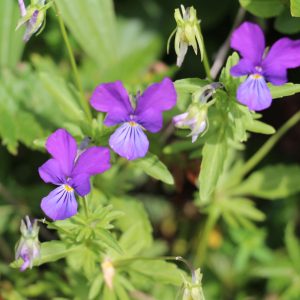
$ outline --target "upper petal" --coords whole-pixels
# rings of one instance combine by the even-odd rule
[[[250,110],[259,111],[267,108],[271,105],[272,101],[272,97],[269,89],[263,77],[256,75],[252,75],[247,78],[247,80],[240,85],[237,91],[237,98],[239,102],[247,106]]]
[[[130,102],[129,96],[121,81],[115,81],[117,82],[100,84],[94,91],[91,98],[90,102],[93,108],[99,111],[108,113],[104,122],[106,126],[111,126],[127,121],[130,115],[133,114],[133,110],[132,106]]]
[[[127,122],[117,129],[111,136],[109,140],[109,143],[112,149],[121,156],[127,158],[128,160],[132,160],[143,157],[146,155],[149,146],[149,142],[141,127],[136,123],[134,127]]]
[[[243,59],[240,59],[239,63],[231,68],[230,72],[232,76],[242,76],[250,74],[255,72],[255,64],[250,60],[242,58]]]
[[[270,49],[267,55],[262,64],[264,75],[268,81],[278,85],[283,84],[287,81],[287,68],[295,68],[300,66],[300,40],[292,40],[288,38],[282,38],[277,41]]]
[[[50,159],[47,161],[38,169],[40,177],[42,178],[45,183],[51,183],[57,185],[63,184],[65,181],[65,176],[61,169],[58,161],[54,159]]]
[[[231,47],[239,52],[242,56],[242,57],[252,61],[255,65],[260,65],[265,48],[265,41],[264,34],[261,28],[256,24],[249,22],[244,22],[234,31],[231,37]]]
[[[160,130],[162,126],[163,121],[162,116],[162,111],[168,110],[172,108],[176,103],[177,96],[175,88],[173,82],[168,78],[166,78],[159,83],[153,84],[147,88],[144,92],[138,99],[136,111],[135,113],[137,122],[151,132],[156,132]]]
[[[41,203],[41,207],[45,214],[53,220],[63,220],[71,217],[77,213],[77,207],[78,205],[75,197],[74,190],[69,191],[65,189],[65,185],[61,185],[48,194],[49,195],[43,198]]]
[[[91,176],[91,175],[95,175],[99,173],[101,173],[107,170],[111,167],[110,162],[110,153],[108,148],[102,147],[98,147],[94,146],[89,148],[82,153],[79,157],[76,163],[72,173],[72,177],[76,175],[85,173]]]
[[[71,172],[72,172],[73,166],[77,151],[77,147],[75,139],[64,129],[58,129],[52,134],[48,137],[46,144],[46,148],[47,150],[59,164],[61,170],[65,176],[70,176]]]

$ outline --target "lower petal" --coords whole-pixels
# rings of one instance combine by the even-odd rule
[[[128,122],[119,127],[110,137],[109,143],[112,149],[121,156],[127,158],[128,160],[132,160],[143,157],[145,156],[148,150],[149,146],[149,142],[146,135],[145,135],[141,126],[136,123],[132,124],[132,125]]]
[[[239,102],[247,106],[251,110],[258,111],[263,110],[271,106],[272,101],[272,97],[269,89],[264,78],[259,75],[250,75],[245,82],[240,85],[237,91],[237,98]]]
[[[68,186],[62,185],[55,189],[42,199],[41,206],[42,209],[47,216],[53,220],[63,220],[71,217],[77,213],[77,202],[75,197],[74,190]]]

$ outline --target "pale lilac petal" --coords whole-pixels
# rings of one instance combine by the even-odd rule
[[[187,112],[174,116],[172,120],[174,125],[177,127],[189,126],[191,124],[188,121],[187,116],[188,118],[188,112]]]
[[[62,172],[58,161],[54,159],[50,159],[47,161],[38,169],[40,177],[42,178],[45,183],[51,183],[57,185],[64,184],[66,179],[64,173]]]
[[[70,185],[75,189],[76,193],[83,197],[84,196],[90,193],[91,188],[90,181],[90,175],[88,174],[78,174],[74,176],[70,182]]]
[[[149,142],[141,127],[136,123],[134,127],[127,122],[120,127],[112,134],[110,138],[109,143],[112,149],[121,156],[127,158],[128,160],[132,160],[143,157],[146,155],[149,146]]]
[[[300,40],[292,40],[288,38],[282,38],[277,41],[270,49],[267,55],[262,64],[264,75],[267,80],[276,85],[280,85],[287,82],[287,69],[291,68],[295,68],[300,66]]]
[[[100,84],[94,91],[91,98],[90,102],[92,107],[99,111],[108,113],[103,123],[108,126],[112,126],[129,120],[129,116],[133,114],[133,110],[132,106],[130,102],[129,96],[121,81],[117,81],[113,83],[108,83]]]
[[[75,139],[64,129],[59,129],[52,134],[51,134],[47,140],[46,144],[46,148],[49,153],[59,162],[60,168],[65,175],[66,176],[70,176],[71,172],[72,172],[73,166],[77,151],[77,147]]]
[[[32,35],[38,31],[42,24],[42,23],[38,25],[36,24],[38,19],[39,11],[37,10],[35,10],[32,15],[28,22],[26,22],[26,30],[24,34],[23,40],[26,42],[28,42]]]
[[[235,49],[240,53],[242,57],[253,62],[254,64],[259,66],[262,60],[263,55],[265,48],[265,41],[264,34],[261,28],[256,24],[249,22],[245,22],[237,28],[233,33],[231,39],[231,48]]]
[[[163,111],[171,109],[176,103],[177,96],[175,88],[173,82],[169,78],[165,78],[162,82],[153,84],[147,88],[144,92],[138,99],[136,111],[135,113],[136,117],[136,121],[140,124],[145,128],[151,132],[156,132],[160,130],[163,124],[162,113]]]
[[[247,59],[241,59],[238,64],[232,67],[230,71],[231,75],[237,77],[247,75],[254,73],[256,72],[255,67],[256,67],[253,62]]]
[[[27,11],[26,12],[26,8],[25,5],[24,0],[18,0],[19,7],[22,18],[23,17],[25,16]]]
[[[41,206],[42,209],[47,216],[53,220],[63,220],[71,217],[77,213],[77,202],[75,196],[74,191],[67,191],[64,184],[55,189],[42,199]]]
[[[93,146],[95,147],[91,147],[83,152],[79,157],[76,163],[72,173],[72,177],[82,173],[91,175],[95,175],[99,173],[101,173],[107,170],[111,167],[110,162],[110,153],[108,148],[103,147],[99,147]]]
[[[263,77],[261,75],[259,78],[255,75],[252,75],[247,78],[247,80],[239,86],[237,93],[237,98],[239,102],[247,106],[251,110],[255,111],[259,111],[267,108],[271,105],[272,97],[269,89]]]

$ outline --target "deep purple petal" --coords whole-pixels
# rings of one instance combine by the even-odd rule
[[[254,65],[260,65],[265,48],[265,41],[264,34],[261,28],[256,24],[249,22],[245,22],[237,28],[233,33],[231,39],[231,47],[239,52],[243,58],[247,59],[253,62]]]
[[[90,193],[91,188],[90,181],[90,175],[88,174],[84,174],[80,173],[82,174],[78,174],[73,177],[70,183],[73,188],[75,189],[76,193],[83,197],[89,193]]]
[[[109,143],[112,149],[121,156],[127,158],[128,160],[132,160],[143,157],[146,155],[149,146],[149,142],[141,127],[136,123],[134,127],[127,122],[117,129],[111,136],[109,140]]]
[[[63,184],[65,181],[65,176],[63,172],[62,172],[58,161],[54,159],[50,159],[47,161],[38,169],[40,177],[42,178],[45,183],[51,183],[57,185]]]
[[[46,143],[46,148],[49,153],[59,162],[60,168],[65,175],[66,176],[70,176],[71,172],[72,172],[73,166],[77,151],[77,147],[75,139],[64,129],[59,129],[49,136]]]
[[[102,147],[97,147],[93,146],[95,147],[91,147],[83,152],[79,157],[76,163],[72,173],[72,177],[82,173],[91,175],[95,175],[99,173],[101,173],[107,170],[111,167],[110,162],[110,153],[108,148]]]
[[[135,113],[137,122],[151,132],[156,132],[160,130],[162,126],[162,111],[168,110],[172,108],[176,103],[177,96],[175,88],[173,82],[168,78],[166,78],[159,83],[153,84],[147,88],[144,92],[138,99],[136,111]]]
[[[282,38],[277,41],[270,49],[267,55],[262,64],[264,75],[268,81],[276,85],[280,85],[287,82],[287,69],[291,68],[295,68],[300,66],[300,40],[295,41],[288,38]]]
[[[111,126],[127,121],[130,115],[133,114],[133,110],[132,106],[130,102],[129,96],[121,81],[115,81],[117,82],[100,84],[94,91],[91,98],[90,102],[92,107],[99,111],[108,113],[103,124]]]
[[[250,75],[245,82],[240,85],[237,91],[237,98],[239,102],[247,106],[250,110],[259,111],[267,108],[271,105],[272,99],[270,91],[266,83],[264,77],[255,75]]]
[[[47,216],[53,220],[63,220],[71,217],[77,213],[77,202],[75,197],[74,190],[68,191],[65,186],[66,185],[61,185],[55,189],[42,199],[41,206],[42,209]]]
[[[251,61],[247,59],[240,59],[239,63],[231,68],[230,72],[232,76],[237,76],[237,77],[246,75],[251,74],[255,72],[255,64]]]

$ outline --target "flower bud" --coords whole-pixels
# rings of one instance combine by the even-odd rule
[[[199,47],[200,54],[202,59],[203,54],[204,50],[203,39],[200,27],[200,20],[198,20],[196,10],[192,7],[188,7],[186,10],[182,4],[180,13],[180,9],[175,9],[174,17],[177,24],[176,28],[171,35],[168,41],[167,53],[169,49],[170,40],[175,33],[175,50],[177,57],[177,66],[181,66],[187,51],[188,46],[192,46],[193,50],[197,56],[198,48]]]
[[[107,286],[112,290],[113,288],[113,280],[115,273],[115,269],[113,265],[111,260],[109,258],[105,258],[101,265],[104,278],[104,280]]]
[[[40,243],[38,239],[39,228],[37,224],[37,219],[32,224],[28,216],[25,217],[25,223],[22,219],[20,229],[22,235],[16,247],[16,253],[15,258],[18,259],[20,258],[24,261],[20,269],[22,272],[28,268],[32,268],[34,259],[40,257]]]
[[[26,43],[34,33],[38,32],[37,34],[42,31],[43,27],[45,24],[46,11],[51,5],[51,3],[45,4],[45,0],[32,0],[30,5],[26,8],[25,7],[24,0],[19,0],[19,6],[21,15],[21,19],[19,21],[16,29],[20,29],[19,28],[24,25],[26,28],[25,33],[23,37],[23,39]]]
[[[184,283],[184,287],[183,296],[182,300],[205,300],[204,294],[203,292],[202,285],[201,280],[202,282],[202,275],[199,268],[194,272],[194,277],[192,278],[192,282],[185,281]]]

